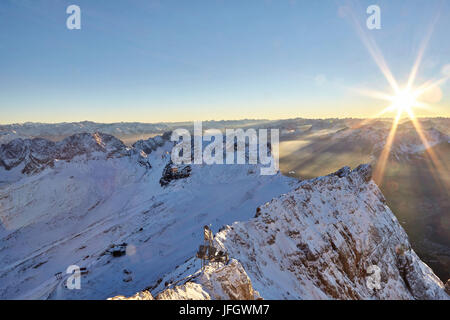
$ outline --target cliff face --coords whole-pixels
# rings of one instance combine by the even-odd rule
[[[216,235],[217,245],[241,262],[262,297],[272,299],[448,299],[443,283],[434,275],[431,269],[420,260],[411,247],[406,234],[389,208],[379,189],[371,180],[371,170],[369,166],[363,165],[352,171],[348,168],[344,168],[331,175],[303,182],[298,188],[267,203],[259,208],[255,218],[247,222],[236,223]]]
[[[259,298],[259,293],[254,290],[250,279],[242,266],[238,261],[233,259],[228,265],[220,266],[216,268],[211,265],[206,267],[205,272],[200,276],[199,281],[205,289],[205,290],[209,292],[212,299],[219,300],[254,300]]]

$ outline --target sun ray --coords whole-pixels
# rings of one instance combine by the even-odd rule
[[[355,13],[350,8],[349,13],[358,35],[374,60],[375,62],[386,79],[395,92],[399,92],[399,87],[397,82],[386,62],[382,53],[375,41],[367,34],[359,22],[357,17]]]
[[[372,90],[361,88],[350,88],[350,90],[362,95],[376,99],[380,100],[391,101],[393,97],[388,94],[380,91]]]
[[[388,136],[384,147],[378,160],[378,162],[373,175],[374,179],[380,187],[383,181],[385,169],[395,137],[401,115],[401,110],[398,110],[397,114],[394,120],[390,131]]]
[[[435,166],[438,167],[442,168],[439,160],[435,154],[433,150],[431,145],[430,145],[423,132],[423,129],[420,123],[413,113],[413,112],[409,111],[408,113],[412,123],[419,136],[419,137],[425,148],[425,151],[429,154],[432,161]]]
[[[407,86],[406,86],[408,90],[411,89],[414,82],[417,76],[417,74],[425,52],[432,35],[435,26],[438,20],[440,15],[438,11],[435,17],[432,21],[429,26],[426,34],[421,44],[417,57],[410,73],[410,75],[408,79]]]
[[[434,81],[432,80],[430,80],[426,82],[414,90],[416,96],[419,97],[428,91],[444,84],[450,77],[450,76],[446,76],[442,78]]]
[[[411,111],[409,116],[414,127],[419,136],[419,137],[425,148],[425,152],[428,156],[431,161],[432,165],[430,168],[430,172],[432,173],[434,180],[448,190],[450,186],[445,180],[441,179],[435,172],[445,172],[444,166],[443,166],[431,145],[430,145],[423,132],[423,129],[419,121]]]
[[[436,173],[443,168],[437,156],[425,135],[422,126],[414,114],[413,108],[419,108],[429,110],[431,109],[429,105],[419,100],[420,97],[430,90],[434,89],[447,81],[450,77],[448,76],[438,80],[430,80],[415,88],[413,86],[415,81],[427,47],[432,35],[435,26],[440,16],[439,12],[433,19],[428,28],[425,36],[420,45],[418,53],[411,70],[405,88],[400,88],[387,64],[381,51],[374,40],[366,33],[364,29],[358,21],[355,13],[350,8],[349,13],[358,35],[391,87],[394,93],[392,96],[386,93],[373,90],[361,89],[352,89],[359,93],[375,99],[389,101],[393,104],[382,110],[375,116],[361,122],[357,127],[361,127],[374,120],[380,116],[388,112],[397,111],[385,144],[378,159],[374,173],[374,179],[381,186],[399,123],[401,118],[404,113],[408,116],[424,147],[425,152],[433,165],[438,171],[430,170],[435,179],[440,180]]]
[[[426,103],[419,101],[418,100],[414,106],[415,109],[421,109],[423,110],[432,111],[432,109],[430,105]]]

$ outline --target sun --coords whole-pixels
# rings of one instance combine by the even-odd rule
[[[413,108],[422,105],[418,100],[418,94],[410,89],[402,89],[395,95],[391,98],[392,104],[388,107],[388,111],[397,111],[397,113],[403,114],[405,111],[409,114],[413,113]]]

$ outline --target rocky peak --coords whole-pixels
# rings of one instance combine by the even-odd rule
[[[250,279],[241,264],[236,260],[232,260],[227,264],[207,265],[203,271],[199,270],[193,275],[186,279],[182,279],[176,284],[165,289],[156,295],[156,300],[251,300],[260,299],[259,293],[254,290]],[[155,300],[150,292],[146,290],[127,298],[123,296],[116,296],[108,300]]]
[[[133,148],[138,151],[142,151],[146,154],[148,155],[154,151],[159,147],[163,146],[165,142],[169,141],[171,134],[171,132],[167,132],[162,135],[153,137],[146,140],[140,140],[136,141],[133,145]]]
[[[81,133],[70,136],[58,143],[57,143],[59,159],[70,160],[78,155],[89,154],[96,152],[106,153],[109,157],[116,155],[127,155],[127,148],[121,141],[113,136],[96,132],[92,134],[88,133]]]
[[[53,142],[42,138],[26,139],[16,139],[0,146],[0,166],[3,166],[6,170],[10,170],[20,165],[23,165],[22,173],[29,174],[40,172],[47,167],[53,167],[56,160],[64,160],[69,161],[78,156],[85,155],[89,159],[94,158],[94,154],[103,154],[106,158],[115,157],[121,157],[131,154],[126,146],[118,139],[113,136],[101,133],[79,133],[68,137],[59,142]]]
[[[406,234],[389,208],[382,194],[374,182],[370,180],[372,167],[363,164],[354,170],[344,168],[331,175],[302,182],[298,188],[259,207],[255,218],[247,222],[237,222],[216,235],[216,245],[234,258],[239,260],[263,298],[274,299],[448,299],[443,283],[437,278],[429,267],[422,262],[411,247]],[[375,286],[368,285],[373,280],[377,282]]]

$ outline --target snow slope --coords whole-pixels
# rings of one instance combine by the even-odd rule
[[[259,169],[252,165],[220,165],[212,166],[192,165],[190,177],[171,181],[164,187],[159,183],[164,169],[169,162],[172,143],[160,138],[146,144],[156,146],[144,154],[139,147],[128,149],[108,135],[96,134],[83,134],[82,139],[70,137],[65,141],[78,141],[77,145],[89,146],[86,150],[72,155],[64,160],[58,159],[63,149],[48,142],[52,147],[52,153],[45,152],[45,164],[39,163],[39,170],[23,172],[19,170],[36,158],[36,150],[30,147],[18,148],[16,153],[9,152],[7,157],[3,156],[2,161],[16,164],[8,170],[0,167],[0,180],[15,170],[16,178],[0,186],[0,298],[7,299],[103,299],[120,294],[129,295],[142,289],[192,256],[202,236],[201,229],[205,224],[211,224],[214,231],[226,224],[250,218],[259,204],[287,191],[298,182],[279,175],[271,176],[259,176]],[[82,276],[81,290],[68,290],[63,285],[68,276],[65,272],[69,264],[87,268],[88,274]],[[110,253],[113,245],[125,244],[126,254],[120,257],[113,257]],[[55,276],[58,272],[62,272],[62,280]],[[25,145],[32,143],[24,140]]]

